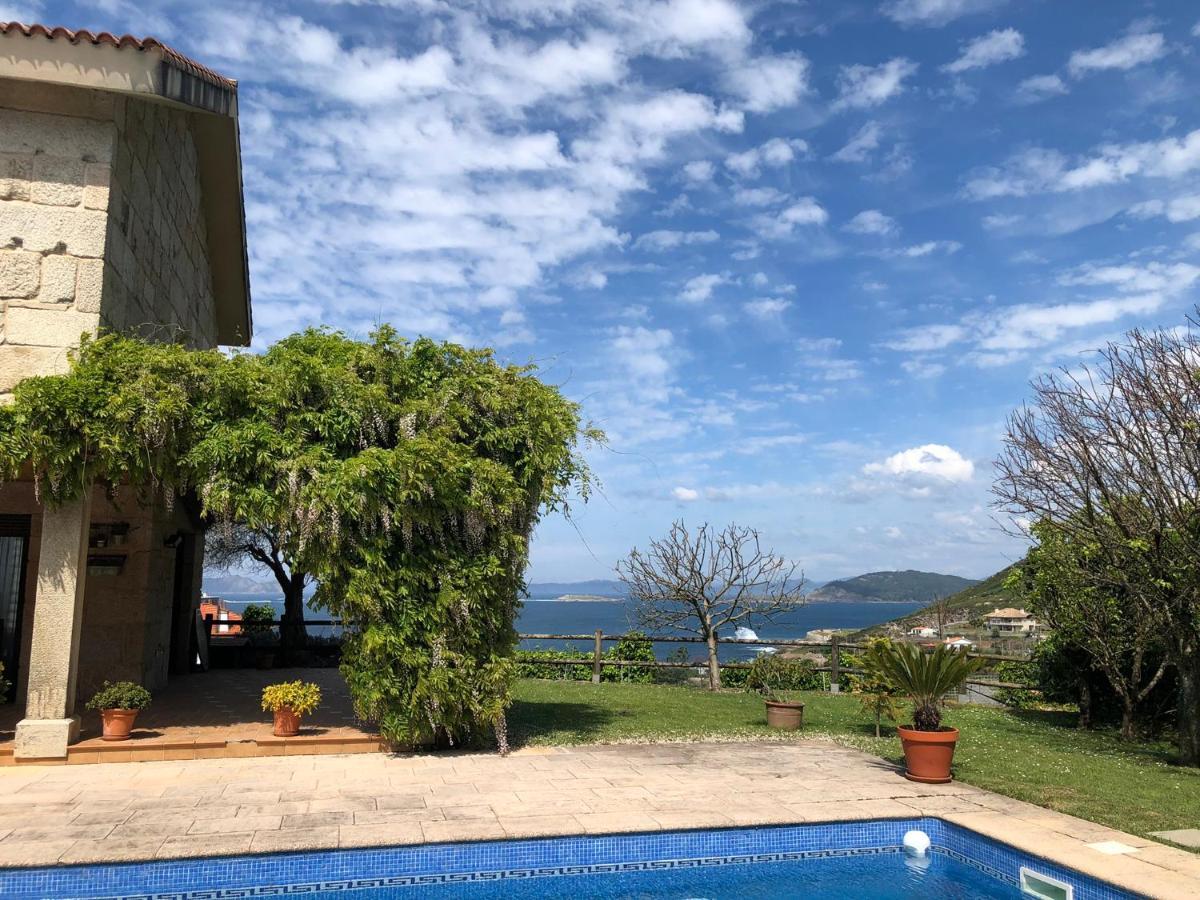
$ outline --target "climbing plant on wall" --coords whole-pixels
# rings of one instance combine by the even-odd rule
[[[514,620],[532,529],[540,517],[588,494],[590,478],[578,452],[578,440],[600,439],[599,432],[581,428],[578,407],[535,377],[533,368],[501,366],[490,352],[422,339],[410,343],[385,326],[362,342],[326,330],[310,330],[283,339],[261,355],[193,351],[113,336],[83,342],[68,374],[27,380],[16,387],[13,405],[0,410],[0,472],[10,477],[30,468],[50,503],[72,498],[88,482],[144,484],[146,497],[194,493],[214,527],[235,523],[285,534],[290,552],[319,582],[315,600],[349,625],[342,667],[360,715],[379,724],[384,737],[403,743],[457,742],[495,728],[502,745],[515,639]]]

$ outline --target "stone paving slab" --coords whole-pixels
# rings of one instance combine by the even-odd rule
[[[887,761],[823,741],[804,740],[793,743],[761,742],[586,746],[570,748],[529,748],[504,758],[484,753],[335,755],[144,762],[127,766],[7,767],[0,770],[0,866],[68,864],[478,840],[934,816],[1128,888],[1169,900],[1200,897],[1200,856],[961,784],[922,785],[909,782]],[[1132,852],[1104,853],[1114,843],[1126,845]]]

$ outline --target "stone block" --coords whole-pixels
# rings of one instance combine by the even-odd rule
[[[112,157],[116,129],[112,123],[58,115],[2,109],[0,113],[0,152],[30,154],[37,153],[107,163]]]
[[[79,158],[59,157],[40,154],[34,157],[33,174],[30,199],[35,203],[59,206],[77,206],[82,202],[85,164]]]
[[[42,258],[41,286],[36,299],[41,303],[68,304],[74,301],[75,295],[77,260],[72,256],[50,254]]]
[[[0,249],[0,298],[9,299],[27,299],[35,296],[39,288],[41,258],[39,254],[22,250]]]
[[[0,244],[10,235],[20,239],[24,249],[40,252],[64,252],[81,257],[101,257],[104,251],[107,216],[101,211],[63,208],[33,204],[12,203],[0,205]],[[3,207],[17,207],[10,210]]]
[[[79,259],[77,263],[77,277],[75,289],[75,309],[80,312],[99,313],[101,309],[105,263],[104,259]]]
[[[78,737],[80,720],[77,715],[66,719],[24,719],[17,723],[13,751],[16,759],[58,759],[66,757],[68,745]]]
[[[0,393],[11,392],[18,382],[28,377],[43,375],[60,374],[67,371],[69,363],[66,349],[57,347],[37,347],[6,344],[0,347]]]
[[[110,184],[112,177],[112,173],[110,165],[103,163],[92,163],[85,166],[83,185],[83,204],[87,209],[103,210],[107,209],[110,195]]]
[[[30,197],[30,181],[32,177],[32,156],[25,154],[7,154],[0,154],[0,200],[21,200],[28,201]]]
[[[86,313],[65,309],[14,306],[9,305],[5,323],[5,339],[8,344],[30,345],[44,347],[64,347],[77,345],[83,332],[94,333],[99,323],[99,315],[92,313]]]

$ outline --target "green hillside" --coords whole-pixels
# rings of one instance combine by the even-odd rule
[[[976,580],[949,575],[911,570],[876,572],[829,582],[810,594],[810,599],[816,601],[859,601],[931,602],[937,598],[960,592],[976,584]]]
[[[1013,564],[987,578],[953,594],[947,600],[948,605],[953,614],[951,621],[969,621],[989,612],[996,608],[1017,605],[1013,594],[1004,587],[1004,582],[1016,564]],[[922,609],[893,621],[903,624],[922,622],[931,619],[926,609]],[[862,632],[869,633],[882,631],[885,623]]]

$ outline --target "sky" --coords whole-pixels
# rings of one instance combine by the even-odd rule
[[[493,347],[504,361],[536,364],[609,438],[587,455],[602,487],[587,506],[541,523],[532,541],[531,580],[610,578],[616,559],[682,520],[749,525],[817,580],[898,567],[983,577],[1020,557],[1023,541],[1004,532],[989,493],[1007,414],[1030,397],[1029,381],[1049,368],[1079,366],[1093,349],[1134,326],[1179,327],[1200,298],[1200,10],[1191,2],[976,0],[855,0],[779,3],[726,0],[374,0],[161,2],[0,0],[0,17],[155,36],[238,81],[256,348],[300,328],[324,323],[361,337],[383,321],[406,333]]]

